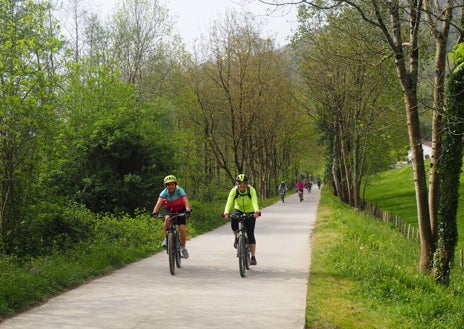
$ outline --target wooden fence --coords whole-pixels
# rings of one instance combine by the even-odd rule
[[[375,217],[384,222],[396,227],[402,234],[408,238],[420,243],[420,233],[418,229],[412,225],[401,220],[399,216],[384,210],[381,210],[378,206],[371,203],[367,201],[363,201],[361,208],[362,211],[371,215]],[[461,268],[464,267],[464,253],[461,248],[459,251],[459,265]]]

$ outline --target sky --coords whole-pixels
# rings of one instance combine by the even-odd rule
[[[262,37],[274,37],[278,46],[287,44],[292,33],[296,28],[297,24],[296,20],[297,12],[296,6],[292,5],[285,6],[278,10],[274,7],[263,4],[256,0],[161,0],[164,5],[169,9],[170,15],[174,18],[176,30],[186,43],[188,47],[192,45],[195,39],[199,39],[203,33],[203,35],[207,34],[207,30],[211,25],[212,21],[225,14],[226,11],[233,9],[240,12],[244,10],[252,12],[263,25]],[[104,17],[111,14],[118,0],[90,0],[93,10],[97,10]]]

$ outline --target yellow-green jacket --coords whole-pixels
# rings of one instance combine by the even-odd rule
[[[248,185],[246,190],[242,193],[236,186],[230,190],[226,205],[223,213],[231,214],[230,213],[234,208],[242,212],[246,213],[259,212],[259,207],[257,195],[256,190],[252,186]]]

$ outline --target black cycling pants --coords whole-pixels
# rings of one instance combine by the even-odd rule
[[[255,228],[256,218],[252,217],[254,218],[247,218],[244,222],[245,226],[247,230],[248,240],[249,244],[256,244],[256,241],[254,233]],[[238,226],[238,220],[233,218],[231,220],[231,227],[233,231],[237,231],[239,227]],[[233,216],[238,216],[244,213],[237,210],[234,210],[233,212]]]

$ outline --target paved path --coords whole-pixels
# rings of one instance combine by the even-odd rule
[[[177,269],[175,277],[169,274],[167,255],[163,252],[159,253],[63,294],[36,308],[0,323],[0,329],[132,329],[175,328],[202,329],[215,328],[300,329],[304,327],[307,286],[310,258],[310,236],[315,220],[320,194],[317,188],[309,194],[305,192],[305,199],[301,204],[294,193],[284,203],[278,202],[262,210],[262,217],[258,219],[255,232],[257,240],[257,256],[258,266],[253,266],[243,279],[240,274],[229,223],[215,230],[192,239],[188,243],[190,258],[183,261],[183,268]]]

